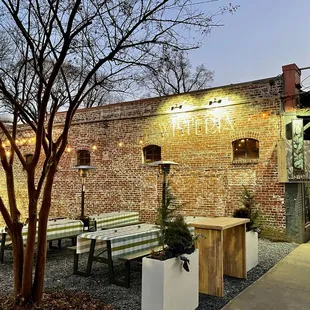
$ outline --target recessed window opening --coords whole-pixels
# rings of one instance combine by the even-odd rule
[[[89,166],[90,164],[90,151],[86,150],[79,150],[77,153],[77,166],[85,165]]]
[[[30,163],[31,162],[33,158],[33,154],[27,154],[26,153],[25,158],[26,163]]]
[[[161,147],[156,145],[150,145],[143,148],[144,163],[151,163],[155,161],[160,161],[161,159]]]
[[[232,143],[233,151],[233,159],[258,159],[259,157],[259,141],[254,139],[247,138],[243,138],[235,141]]]

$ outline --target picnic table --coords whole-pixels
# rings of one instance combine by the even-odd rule
[[[126,211],[117,211],[115,212],[110,212],[98,214],[91,215],[89,216],[90,222],[94,222],[95,226],[95,230],[103,229],[107,229],[112,227],[123,226],[134,224],[138,224],[139,222],[139,214],[138,212]]]
[[[109,268],[109,277],[110,283],[128,287],[129,285],[130,274],[129,263],[130,259],[142,257],[151,253],[152,249],[156,248],[157,249],[159,245],[159,228],[152,224],[139,224],[104,230],[93,232],[88,232],[81,234],[77,237],[77,241],[74,264],[74,274],[89,276],[91,272],[92,262],[96,261],[107,264]],[[126,259],[125,268],[125,280],[118,279],[115,277],[113,261],[117,259]],[[86,272],[82,272],[78,271],[78,260],[79,254],[88,252],[88,259]],[[101,250],[98,256],[95,252],[95,250]],[[99,256],[104,252],[106,256]]]
[[[60,247],[62,239],[66,239],[68,238],[72,239],[73,243],[75,243],[76,237],[83,232],[84,226],[83,222],[79,220],[67,219],[59,219],[53,220],[48,221],[47,228],[47,240],[50,244],[54,241],[58,241],[58,247]],[[0,242],[1,240],[0,249],[0,262],[3,263],[4,251],[7,246],[11,245],[12,241],[11,238],[5,228],[0,229],[1,237]],[[25,225],[22,229],[23,242],[26,243],[28,230],[28,225]],[[37,235],[36,238],[37,240]]]

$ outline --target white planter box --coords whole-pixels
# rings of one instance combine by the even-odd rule
[[[190,262],[189,269],[191,270],[188,272],[183,269],[181,260],[178,258],[174,258],[163,261],[158,260],[145,257],[142,264],[142,310],[193,310],[197,308],[199,304],[199,277],[198,268],[199,264],[198,260],[199,254],[197,248],[194,253],[185,256],[189,258]]]
[[[246,232],[246,270],[248,271],[257,266],[258,262],[258,233],[253,231],[250,231]]]

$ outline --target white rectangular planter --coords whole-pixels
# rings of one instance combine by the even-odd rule
[[[193,310],[197,308],[199,304],[199,275],[198,270],[199,262],[198,263],[199,254],[197,248],[194,253],[185,256],[190,259],[189,272],[185,271],[182,266],[183,262],[178,258],[173,258],[163,261],[145,257],[142,264],[142,310]]]
[[[246,233],[246,270],[248,271],[258,265],[258,233],[253,231],[249,231],[247,232]]]

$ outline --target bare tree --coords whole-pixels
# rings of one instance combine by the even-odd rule
[[[14,290],[16,297],[25,302],[42,300],[46,259],[47,222],[51,206],[52,187],[58,164],[66,148],[70,126],[76,110],[96,88],[118,79],[129,70],[149,65],[160,46],[167,46],[184,49],[198,47],[197,43],[189,40],[185,35],[191,28],[203,35],[216,25],[213,21],[214,16],[235,8],[231,6],[212,14],[206,15],[198,10],[193,1],[187,0],[162,1],[158,0],[83,0],[31,0],[27,1],[11,0],[0,0],[0,29],[5,45],[5,51],[0,58],[0,97],[6,108],[13,113],[13,121],[10,128],[0,121],[0,154],[2,171],[5,175],[8,200],[7,204],[0,196],[0,210],[12,238],[13,252]],[[28,197],[28,232],[25,250],[23,244],[21,214],[16,202],[15,187],[15,167],[14,163],[17,158],[27,175]],[[33,132],[36,138],[31,162],[26,161],[16,140],[20,135],[22,130],[18,124],[20,120]],[[56,114],[64,105],[66,109],[65,119],[61,131],[56,134],[53,130]],[[4,137],[10,142],[10,153],[6,152],[7,148],[3,143]],[[39,160],[43,162],[43,166],[39,165]],[[35,270],[33,277],[33,265]]]
[[[197,66],[194,72],[192,71],[192,67],[187,54],[186,50],[173,49],[168,51],[165,46],[162,55],[152,67],[148,67],[144,69],[144,75],[139,84],[148,90],[148,95],[154,95],[163,96],[173,94],[183,93],[210,87],[214,77],[214,71],[207,70],[204,65]]]

